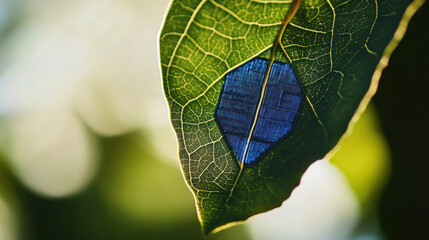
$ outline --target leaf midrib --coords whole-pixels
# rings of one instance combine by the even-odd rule
[[[225,208],[232,196],[235,188],[241,175],[244,168],[244,165],[251,139],[257,123],[259,114],[265,96],[265,92],[271,70],[275,59],[275,55],[277,48],[281,43],[281,37],[283,36],[285,29],[288,24],[292,19],[296,13],[300,5],[301,0],[293,0],[291,5],[287,13],[282,22],[281,26],[272,45],[271,53],[266,73],[264,79],[258,104],[249,134],[247,140],[245,149],[243,155],[242,160],[240,163],[240,170],[231,189],[228,197],[226,200],[223,208]]]

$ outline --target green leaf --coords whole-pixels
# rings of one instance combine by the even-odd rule
[[[286,28],[279,48],[275,49],[275,61],[290,62],[305,94],[305,100],[294,131],[253,167],[241,167],[215,120],[214,114],[219,98],[225,74],[256,57],[270,58],[270,51],[283,19],[291,6],[291,0],[173,0],[167,15],[160,36],[160,57],[164,90],[170,108],[171,120],[178,139],[180,160],[184,177],[195,198],[198,214],[204,233],[215,232],[230,223],[242,221],[254,215],[280,206],[298,184],[303,173],[311,163],[328,155],[348,128],[350,122],[358,117],[376,91],[381,71],[387,64],[389,56],[404,32],[411,16],[425,0],[303,0],[298,11]]]

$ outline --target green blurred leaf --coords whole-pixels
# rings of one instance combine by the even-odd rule
[[[168,11],[160,37],[160,59],[165,93],[170,109],[172,123],[178,137],[180,158],[185,179],[195,195],[200,221],[206,234],[230,223],[244,220],[253,215],[280,206],[298,184],[306,168],[313,162],[324,157],[336,144],[346,130],[352,117],[363,111],[376,89],[381,70],[385,67],[391,52],[402,36],[409,19],[424,0],[349,0],[304,0],[299,10],[286,29],[282,39],[282,46],[274,52],[276,61],[290,62],[306,96],[299,119],[293,132],[252,168],[245,168],[240,174],[240,165],[216,123],[214,114],[225,74],[257,56],[268,58],[272,44],[283,18],[288,11],[291,1],[253,0],[174,0]]]
[[[118,210],[125,216],[147,226],[155,227],[161,225],[173,225],[193,218],[192,211],[192,198],[186,188],[177,169],[163,162],[158,160],[150,145],[150,142],[143,136],[138,136],[129,134],[111,139],[107,139],[103,144],[107,145],[104,171],[100,174],[103,179],[99,185],[108,203],[113,207],[110,208]]]
[[[364,213],[370,214],[374,207],[379,196],[380,191],[385,184],[390,170],[390,154],[388,145],[380,129],[378,121],[378,117],[373,106],[369,106],[359,119],[359,121],[353,126],[353,130],[349,136],[345,137],[340,148],[329,161],[335,165],[344,173],[364,210]]]

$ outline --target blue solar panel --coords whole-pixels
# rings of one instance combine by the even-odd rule
[[[237,158],[241,163],[247,142],[256,113],[262,89],[262,86],[269,62],[264,59],[257,58],[250,61],[226,75],[223,89],[218,106],[215,113],[217,120]],[[256,162],[268,149],[274,145],[291,130],[299,110],[302,94],[301,90],[290,64],[278,62],[274,62],[268,81],[259,115],[250,142],[245,158],[245,164],[251,164]]]

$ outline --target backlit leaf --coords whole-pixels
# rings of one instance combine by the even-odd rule
[[[298,184],[302,175],[310,164],[328,154],[346,131],[353,117],[357,117],[363,111],[376,90],[381,70],[386,66],[389,56],[404,32],[409,19],[424,1],[418,0],[304,0],[281,36],[281,44],[274,49],[274,60],[279,64],[290,64],[302,91],[300,106],[296,113],[290,132],[261,152],[254,164],[241,166],[238,152],[233,145],[216,113],[226,76],[255,59],[270,59],[273,44],[283,19],[293,3],[288,0],[173,0],[167,15],[160,36],[160,57],[164,90],[170,109],[172,124],[177,135],[179,146],[179,155],[183,173],[189,187],[194,194],[203,231],[209,233],[233,222],[243,221],[251,216],[280,206]],[[264,86],[257,90],[263,92]]]

